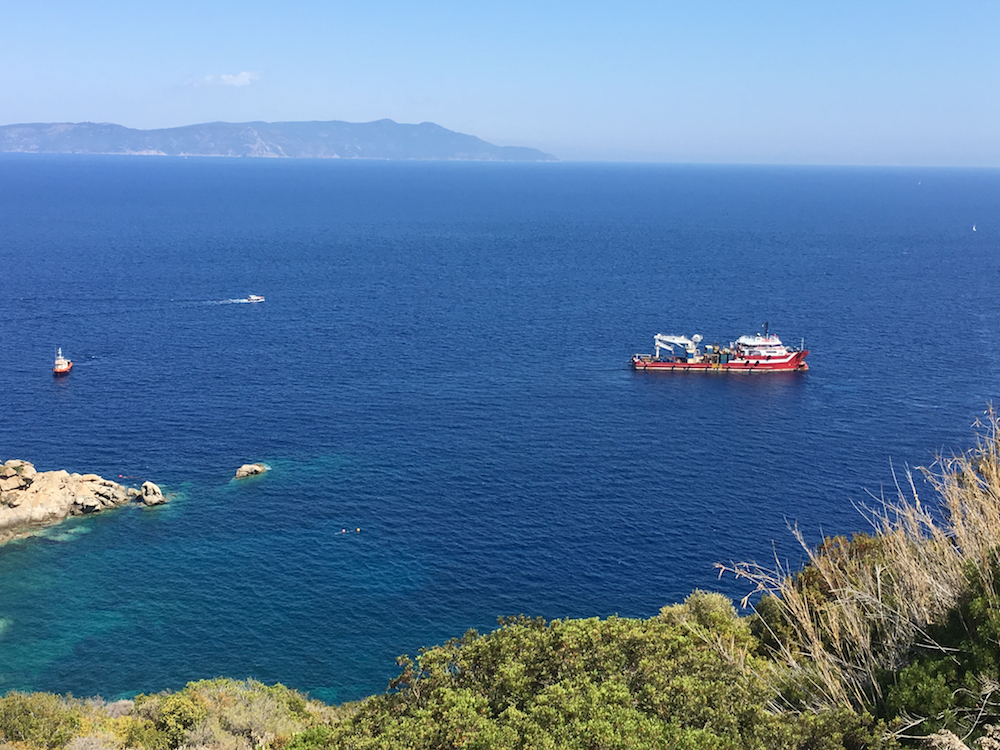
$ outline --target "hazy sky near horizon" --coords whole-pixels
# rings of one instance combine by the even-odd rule
[[[327,1],[135,0],[58,0],[41,4],[6,1],[0,19],[0,123],[105,121],[145,129],[214,121],[374,120],[384,118],[410,123],[428,121],[499,144],[537,147],[562,159],[732,163],[1000,166],[1000,2],[705,0],[701,2],[490,0],[484,2],[369,0]]]

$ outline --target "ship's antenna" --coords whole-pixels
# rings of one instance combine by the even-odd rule
[[[768,335],[768,331],[769,325],[767,321],[766,321],[764,325],[765,332],[764,333],[765,339]]]

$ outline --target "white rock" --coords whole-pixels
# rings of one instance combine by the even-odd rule
[[[235,478],[238,479],[261,474],[267,471],[268,467],[260,463],[256,463],[252,464],[245,464],[240,467],[235,474]]]
[[[142,501],[147,506],[157,505],[167,502],[158,485],[150,481],[146,481],[141,485]]]
[[[0,479],[0,492],[4,492],[21,489],[23,487],[28,485],[29,483],[25,481],[23,477],[15,474],[15,475]]]

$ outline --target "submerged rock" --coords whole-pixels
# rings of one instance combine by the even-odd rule
[[[255,463],[253,464],[244,464],[236,471],[235,478],[238,479],[261,474],[267,471],[268,467],[261,463]]]

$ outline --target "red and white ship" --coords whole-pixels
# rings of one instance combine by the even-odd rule
[[[62,355],[61,348],[58,348],[54,363],[53,373],[57,376],[66,374],[73,368],[73,362]]]
[[[766,323],[763,335],[742,336],[725,347],[715,344],[698,347],[703,337],[697,334],[691,337],[660,334],[654,336],[655,354],[635,354],[632,358],[633,369],[644,371],[691,371],[752,373],[763,372],[783,372],[804,371],[809,369],[805,359],[809,352],[803,348],[786,347],[777,336],[769,333]],[[681,352],[675,351],[675,347],[679,347]]]

